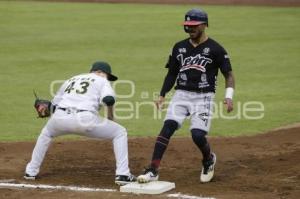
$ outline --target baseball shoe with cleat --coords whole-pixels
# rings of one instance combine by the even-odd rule
[[[136,181],[136,177],[134,175],[130,174],[129,176],[125,175],[116,175],[115,180],[115,184],[119,185],[120,186],[128,184],[132,182],[135,182]]]
[[[148,167],[150,168],[145,168],[144,173],[142,175],[138,176],[137,181],[140,183],[147,183],[151,181],[157,181],[159,177],[158,172],[155,168],[154,168]]]
[[[25,178],[23,179],[30,180],[36,180],[37,176],[32,176],[26,173],[23,177]]]
[[[201,173],[200,177],[200,181],[204,183],[209,182],[211,181],[214,175],[214,169],[216,162],[216,154],[212,153],[212,159],[208,161],[203,161],[203,164]]]

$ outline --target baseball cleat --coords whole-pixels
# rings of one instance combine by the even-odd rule
[[[23,177],[25,178],[23,179],[30,180],[36,180],[37,177],[36,176],[32,176],[26,173]]]
[[[115,180],[115,184],[119,185],[120,186],[128,184],[132,182],[135,182],[136,181],[136,177],[134,175],[130,174],[129,176],[125,175],[116,175]]]
[[[211,181],[214,175],[214,169],[216,162],[216,154],[212,153],[212,159],[208,161],[203,162],[203,164],[201,173],[200,177],[200,181],[204,183],[209,182]]]
[[[145,168],[144,174],[143,174],[139,176],[138,177],[137,179],[138,183],[147,183],[151,181],[157,181],[159,177],[158,172],[156,169],[149,167],[150,168]]]

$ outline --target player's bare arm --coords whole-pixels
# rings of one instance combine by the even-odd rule
[[[235,84],[233,72],[232,71],[228,71],[230,72],[223,74],[225,79],[225,84],[226,92],[224,100],[224,103],[227,107],[227,111],[229,114],[232,110],[233,112],[233,99],[232,101],[233,93],[233,89],[235,88]]]
[[[107,107],[107,117],[108,119],[113,121],[114,120],[113,109],[113,105],[115,104],[115,100],[113,96],[107,96],[105,97],[104,97],[102,101],[103,101],[103,102]]]
[[[160,96],[159,97],[155,102],[157,109],[162,110],[164,108],[164,104],[165,98],[166,97]]]
[[[108,106],[107,109],[107,117],[108,119],[113,121],[114,120],[113,107],[114,106]]]

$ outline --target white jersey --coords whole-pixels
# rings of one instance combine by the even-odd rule
[[[97,75],[93,73],[86,74],[81,74],[73,77],[64,82],[65,83],[61,86],[56,95],[51,102],[55,105],[58,105],[58,107],[65,108],[75,108],[79,110],[86,110],[94,112],[98,112],[101,107],[102,102],[103,98],[107,96],[111,96],[115,97],[115,94],[111,86],[109,81],[105,78]]]

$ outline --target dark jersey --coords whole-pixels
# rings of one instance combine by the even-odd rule
[[[212,39],[208,38],[207,40],[196,47],[193,46],[188,39],[183,40],[175,44],[166,66],[169,70],[167,76],[176,76],[177,80],[175,89],[179,89],[183,90],[206,93],[207,92],[215,92],[216,82],[219,68],[222,73],[227,73],[232,70],[229,58],[226,51],[222,46]],[[172,78],[166,77],[161,93],[162,96],[171,89],[170,84],[171,82],[173,88],[175,82],[175,78],[172,84]]]

